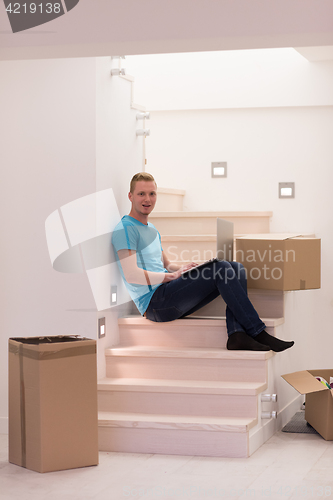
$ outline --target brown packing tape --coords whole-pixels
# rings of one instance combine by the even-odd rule
[[[23,346],[21,343],[18,347],[19,349],[19,359],[20,381],[20,413],[21,419],[20,417],[21,427],[21,450],[22,466],[26,468],[26,423],[25,400],[25,389],[23,371],[23,359],[22,350]],[[9,350],[10,350],[11,345],[10,343]]]
[[[305,290],[306,288],[306,280],[304,280],[300,279],[300,290]]]
[[[9,347],[9,352],[32,359],[41,360],[59,359],[61,358],[78,356],[92,354],[96,354],[96,344],[84,345],[72,347],[67,347],[66,349],[47,351],[43,351],[34,350],[30,348],[26,345],[20,344],[16,345],[10,342]]]

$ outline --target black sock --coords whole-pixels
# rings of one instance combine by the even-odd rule
[[[276,352],[280,352],[293,346],[294,345],[294,341],[284,341],[272,336],[265,331],[262,331],[254,338],[259,342],[271,347],[269,348]]]
[[[227,350],[240,350],[263,351],[269,351],[271,347],[264,345],[248,335],[244,332],[235,332],[228,337],[227,346]]]

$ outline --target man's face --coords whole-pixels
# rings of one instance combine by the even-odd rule
[[[155,182],[151,181],[137,181],[135,188],[133,193],[129,193],[129,198],[132,203],[132,209],[136,212],[143,215],[149,215],[154,208],[155,207],[157,195],[156,190],[156,186]]]

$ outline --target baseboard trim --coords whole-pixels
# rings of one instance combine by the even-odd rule
[[[8,434],[8,417],[0,417],[0,434]]]
[[[302,395],[298,395],[298,396],[281,410],[278,414],[277,419],[270,419],[263,425],[258,429],[253,429],[253,433],[251,435],[251,429],[249,436],[249,455],[251,455],[265,443],[269,439],[278,431],[282,429],[287,422],[293,417],[296,412],[300,410],[302,402]]]

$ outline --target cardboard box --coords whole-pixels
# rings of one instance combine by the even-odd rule
[[[320,376],[330,383],[330,377],[333,377],[333,370],[326,370],[320,369],[316,370],[301,371],[288,374],[282,376],[286,381],[300,393],[306,395],[305,404],[305,420],[326,440],[333,440],[333,390],[328,389],[319,381],[314,377]]]
[[[296,234],[259,234],[236,237],[236,260],[244,265],[247,271],[248,287],[255,289],[279,290],[283,291],[313,289],[320,288],[321,262],[321,240],[313,237],[307,237]]]
[[[96,341],[80,337],[70,336],[46,337],[15,338],[9,339],[9,462],[39,472],[46,472],[94,465],[98,465],[98,432],[97,387]]]

